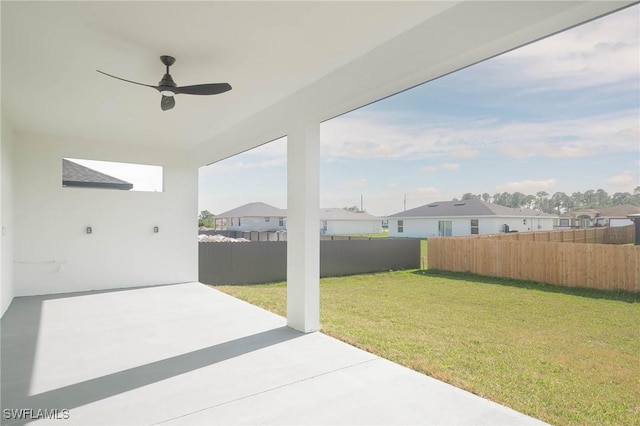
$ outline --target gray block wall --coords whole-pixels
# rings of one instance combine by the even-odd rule
[[[261,241],[259,242],[207,242],[199,243],[199,281],[206,284],[251,284],[286,280],[286,242],[275,242]],[[340,276],[393,270],[416,269],[420,267],[420,239],[372,239],[370,240],[329,240],[320,242],[320,277]]]

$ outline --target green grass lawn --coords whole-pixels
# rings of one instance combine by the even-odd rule
[[[640,425],[640,304],[637,295],[560,288],[538,284],[452,273],[419,271],[403,271],[321,279],[321,323],[323,332],[368,351],[553,424],[597,424]],[[245,286],[215,286],[220,290],[284,316],[286,311],[286,283]]]
[[[428,245],[428,241],[426,240],[421,240],[421,269],[427,269],[427,265]]]

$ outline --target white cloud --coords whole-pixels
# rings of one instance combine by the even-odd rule
[[[436,148],[436,141],[430,134],[426,134],[419,126],[400,123],[404,117],[392,114],[367,113],[362,111],[356,111],[347,115],[339,117],[323,123],[321,127],[321,152],[324,157],[373,158],[404,158],[414,155],[420,155],[421,151],[433,152]]]
[[[397,187],[398,186],[394,183],[389,183],[387,186],[387,188],[392,189],[396,189]]]
[[[562,90],[601,86],[613,83],[629,82],[629,84],[637,84],[637,76],[640,69],[640,46],[638,34],[639,8],[635,6],[600,19],[596,20],[505,54],[486,64],[487,68],[497,73],[487,80],[487,84],[503,84],[537,83],[529,86],[531,90]]]
[[[424,173],[432,173],[437,171],[438,169],[438,167],[434,166],[425,166],[421,168],[421,171]]]
[[[431,173],[435,172],[439,170],[456,170],[460,169],[460,164],[456,163],[443,163],[433,166],[425,166],[420,169],[424,173]]]
[[[421,195],[438,196],[442,194],[440,190],[434,187],[417,187],[416,189],[415,187],[415,192]]]
[[[537,115],[531,113],[530,118],[511,119],[482,116],[453,116],[397,111],[357,111],[322,124],[322,155],[331,158],[431,158],[435,156],[457,158],[474,158],[489,149],[514,158],[540,157],[561,158],[572,158],[598,155],[605,152],[637,152],[640,129],[637,118],[640,111],[636,106],[628,110],[609,113],[596,112],[577,118],[557,118],[533,121]],[[595,105],[602,99],[593,97],[612,88],[637,91],[640,68],[639,5],[627,9],[518,49],[476,66],[473,72],[461,72],[460,78],[467,79],[471,89],[481,83],[486,92],[517,86],[522,97],[527,91],[589,89],[581,93]],[[510,100],[517,103],[524,100],[519,98]],[[426,172],[434,171],[427,166]]]
[[[344,182],[338,185],[338,187],[342,189],[346,189],[363,188],[367,186],[368,184],[367,180],[363,178],[361,178],[356,180]]]
[[[286,152],[286,138],[281,138],[250,150],[201,168],[200,171],[201,177],[228,173],[240,170],[260,169],[269,168],[279,168],[286,167],[287,161]]]
[[[593,154],[593,151],[588,149],[575,146],[563,145],[546,153],[548,157],[561,158],[572,158],[589,156]]]
[[[632,187],[634,184],[634,179],[632,171],[625,171],[621,173],[613,176],[612,176],[606,180],[606,184],[607,183],[613,186],[620,187]]]
[[[471,149],[467,147],[463,146],[459,147],[451,150],[450,155],[455,158],[474,158],[478,156],[479,155],[479,151],[474,149]]]
[[[450,170],[456,170],[460,169],[460,164],[456,163],[444,163],[439,166],[443,169]]]
[[[510,182],[506,184],[497,186],[498,191],[515,192],[521,192],[527,194],[533,194],[540,191],[545,190],[545,191],[552,190],[556,184],[555,179],[549,179],[547,180],[543,180],[537,181],[531,180],[527,180],[516,182]]]
[[[543,121],[518,121],[502,122],[484,117],[422,116],[418,122],[411,112],[407,114],[359,111],[322,123],[322,155],[329,158],[425,158],[457,156],[492,150],[513,158],[542,157],[565,157],[570,158],[596,155],[607,152],[637,152],[640,135],[640,126],[637,119],[640,111],[636,109],[628,111],[595,115],[569,119],[562,118]],[[426,166],[425,173],[434,171]]]

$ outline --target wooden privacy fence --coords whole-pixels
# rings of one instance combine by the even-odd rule
[[[428,268],[459,272],[470,272],[488,276],[528,280],[568,287],[580,287],[607,290],[621,290],[640,293],[640,246],[523,241],[506,240],[495,238],[429,238]]]
[[[476,235],[469,237],[458,237],[461,238],[490,238],[504,240],[527,241],[554,242],[589,243],[612,244],[626,244],[635,242],[635,224],[621,227],[612,227],[592,228],[565,230],[522,232],[482,235]]]

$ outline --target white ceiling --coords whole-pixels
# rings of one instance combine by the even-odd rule
[[[633,3],[628,1],[556,2],[264,2],[1,2],[2,110],[13,127],[34,132],[85,139],[97,143],[112,142],[176,147],[189,150],[198,165],[223,158],[285,134],[288,124],[297,119],[324,120],[515,47]],[[229,82],[234,90],[217,96],[177,96],[175,109],[164,112],[160,109],[160,95],[156,90],[115,80],[97,73],[96,69],[131,80],[156,85],[165,71],[158,57],[164,53],[178,58],[170,73],[178,85]]]

